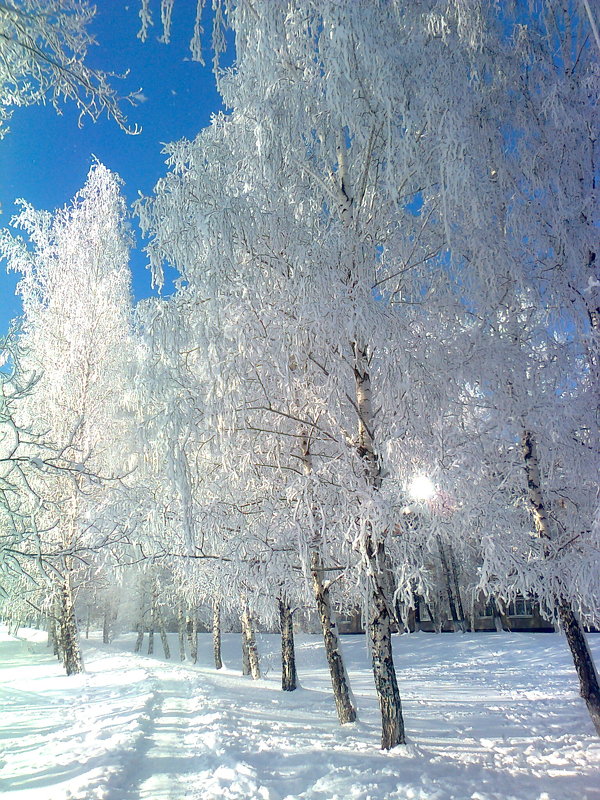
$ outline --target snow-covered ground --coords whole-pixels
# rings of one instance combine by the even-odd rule
[[[299,636],[297,642],[298,669],[303,688],[289,695],[279,690],[279,639],[273,635],[258,636],[265,678],[257,682],[241,677],[238,635],[224,636],[225,671],[210,668],[211,646],[208,636],[201,636],[198,666],[132,654],[134,635],[124,635],[108,647],[91,640],[85,643],[86,674],[67,678],[46,647],[43,633],[27,630],[14,639],[0,627],[0,797],[4,800],[370,800],[592,800],[600,797],[600,746],[577,690],[575,675],[564,639],[553,634],[404,635],[395,639],[396,662],[410,744],[387,753],[379,751],[378,716],[363,636],[343,638],[360,721],[340,728],[336,719],[322,647],[317,637]],[[589,637],[600,660],[600,635]]]

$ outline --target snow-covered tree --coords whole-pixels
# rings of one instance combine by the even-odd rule
[[[108,487],[116,487],[130,469],[128,403],[132,396],[127,377],[131,335],[128,256],[129,246],[125,206],[119,189],[119,179],[98,163],[90,171],[86,184],[70,205],[54,213],[38,212],[26,204],[13,222],[27,232],[31,248],[23,241],[5,234],[1,245],[10,267],[23,275],[18,287],[24,310],[21,339],[23,377],[32,386],[15,412],[17,424],[39,436],[53,448],[31,481],[32,492],[39,501],[34,515],[41,538],[40,556],[53,569],[61,599],[61,635],[67,672],[81,671],[82,665],[77,641],[74,596],[78,568],[99,549],[120,538],[121,526],[111,513],[115,501]]]
[[[461,106],[461,115],[477,101],[468,80],[471,52],[479,53],[478,31],[469,30],[460,14],[448,16],[454,27],[451,37],[437,17],[420,4],[402,12],[389,2],[377,6],[307,3],[291,12],[286,3],[245,5],[233,5],[230,17],[236,36],[237,69],[219,80],[225,101],[235,109],[231,119],[219,118],[196,142],[172,147],[173,172],[157,188],[157,201],[142,210],[142,220],[155,236],[151,254],[157,268],[165,256],[214,304],[213,314],[225,320],[214,348],[221,366],[222,400],[235,396],[229,411],[243,412],[242,429],[272,432],[268,463],[301,474],[287,497],[301,498],[307,523],[299,551],[330,545],[344,548],[346,565],[361,565],[369,584],[374,673],[384,721],[383,745],[390,748],[403,740],[403,725],[391,651],[390,626],[394,592],[389,537],[394,529],[394,501],[405,473],[386,483],[387,460],[415,409],[407,402],[408,365],[415,342],[403,305],[424,296],[436,273],[428,268],[444,244],[443,229],[427,224],[436,217],[440,191],[430,193],[420,215],[407,206],[427,186],[438,185],[446,151],[464,130],[461,117],[441,118]],[[298,470],[303,461],[301,441],[310,442],[310,468]],[[426,91],[433,73],[441,76],[439,96]],[[326,509],[315,528],[314,508]],[[312,482],[317,494],[301,488]],[[330,567],[315,560],[316,571]],[[415,373],[420,359],[412,358]]]
[[[519,5],[497,10],[504,29],[496,47],[497,69],[505,78],[495,81],[494,98],[484,118],[491,130],[480,159],[487,172],[483,180],[471,179],[464,190],[471,203],[453,213],[452,253],[456,264],[494,264],[486,276],[479,268],[469,289],[473,327],[486,335],[489,355],[482,357],[479,376],[471,376],[471,385],[480,378],[480,403],[495,405],[498,432],[504,426],[505,456],[516,459],[511,468],[504,464],[497,473],[529,512],[525,528],[535,529],[539,554],[526,568],[531,542],[527,536],[512,547],[521,561],[515,572],[529,571],[530,590],[542,599],[550,616],[558,617],[567,634],[584,696],[597,729],[600,723],[600,690],[577,611],[590,618],[597,612],[597,541],[593,522],[598,493],[593,476],[597,426],[598,338],[597,213],[598,67],[597,29],[589,4],[530,2],[526,15]],[[510,551],[492,539],[492,551],[498,546],[507,558],[504,572],[497,562],[492,571],[510,581]],[[517,535],[525,521],[514,519],[509,529]],[[521,480],[520,490],[512,481],[517,475]]]
[[[6,124],[15,108],[49,100],[56,108],[64,100],[74,100],[80,112],[80,118],[88,116],[95,120],[104,112],[122,127],[126,127],[125,117],[118,104],[117,94],[107,80],[111,77],[86,65],[87,49],[94,41],[88,28],[96,10],[84,0],[4,0],[0,5],[0,136],[6,133]]]
[[[561,4],[530,4],[528,9],[473,2],[450,8],[447,3],[382,4],[240,3],[229,6],[229,19],[236,35],[237,69],[219,75],[219,87],[235,113],[219,120],[194,143],[182,143],[170,149],[173,173],[158,186],[156,202],[144,209],[142,217],[155,236],[151,255],[157,269],[166,256],[213,305],[213,318],[226,319],[213,343],[223,398],[236,396],[228,409],[244,430],[269,432],[280,438],[258,439],[280,471],[307,459],[309,448],[277,445],[282,436],[319,446],[305,473],[323,494],[289,488],[287,497],[302,497],[308,518],[316,507],[341,509],[342,536],[322,518],[330,542],[345,543],[348,567],[361,562],[370,583],[375,674],[384,720],[384,747],[402,741],[400,707],[389,647],[390,596],[412,586],[405,567],[418,561],[410,536],[396,536],[395,512],[413,468],[444,461],[444,420],[454,422],[465,396],[477,397],[477,377],[460,367],[470,354],[455,348],[473,341],[461,319],[466,313],[485,322],[534,280],[539,304],[557,303],[567,289],[594,324],[593,278],[571,281],[569,269],[548,274],[541,258],[572,251],[587,270],[593,265],[593,205],[595,128],[592,97],[597,67],[590,55],[594,40],[584,28],[592,16]],[[480,454],[467,461],[466,470],[480,470],[489,493],[502,470]],[[583,238],[572,233],[561,202],[574,197]],[[443,322],[444,308],[436,304],[436,291],[449,282],[446,311],[457,332]],[[558,131],[573,98],[578,108],[574,123]],[[445,552],[446,544],[437,534],[429,536],[430,551]],[[444,343],[452,342],[454,359],[442,360]],[[527,369],[513,380],[526,394]],[[249,454],[237,435],[233,451]],[[423,306],[423,315],[411,314],[411,306]],[[460,539],[446,519],[447,535]],[[507,422],[515,412],[502,404]],[[572,34],[575,27],[584,31],[578,42]],[[324,478],[324,464],[336,466]]]

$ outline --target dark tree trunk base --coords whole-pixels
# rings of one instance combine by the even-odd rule
[[[382,750],[389,750],[398,745],[406,743],[400,694],[398,688],[392,653],[391,628],[389,612],[382,590],[378,588],[373,592],[370,631],[371,637],[373,670],[376,690],[378,697],[382,720]]]
[[[72,589],[69,576],[67,577],[61,588],[61,604],[60,633],[61,651],[64,665],[67,675],[82,673],[84,669],[82,654],[80,649]]]
[[[580,694],[586,704],[597,734],[600,736],[600,688],[597,675],[593,661],[582,626],[570,605],[563,602],[559,607],[559,617],[570,648],[580,684]]]
[[[291,609],[288,604],[280,599],[278,602],[281,634],[282,656],[282,691],[294,691],[297,687],[297,676],[294,645],[293,620]]]

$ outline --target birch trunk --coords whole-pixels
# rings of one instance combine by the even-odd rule
[[[185,639],[185,617],[181,600],[178,604],[177,622],[178,620],[178,639],[180,659],[182,662],[186,660]]]
[[[463,627],[463,631],[468,631],[474,629],[474,622],[473,603],[471,603],[471,612],[469,616],[465,614],[461,595],[458,568],[453,548],[449,544],[449,558],[450,562],[458,616],[462,623]]]
[[[281,635],[282,655],[282,691],[294,691],[297,687],[297,676],[295,656],[293,624],[293,619],[292,612],[288,603],[279,598],[278,603]]]
[[[563,598],[557,598],[559,619],[566,636],[580,683],[580,695],[584,700],[597,733],[600,737],[600,685],[591,653],[581,624],[570,604]],[[530,431],[524,430],[522,436],[522,451],[526,470],[528,490],[528,498],[538,536],[545,541],[544,553],[546,557],[550,557],[549,543],[552,539],[551,529],[543,498],[540,469],[535,438]]]
[[[464,621],[457,611],[457,607],[455,603],[452,585],[452,577],[451,570],[443,543],[438,535],[437,541],[445,582],[447,599],[451,618],[453,625],[454,631],[460,630],[462,633],[465,630]]]
[[[376,690],[378,698],[382,721],[382,734],[381,745],[383,750],[388,750],[399,744],[405,743],[405,736],[401,702],[392,655],[390,618],[387,608],[387,600],[380,589],[373,593],[371,609],[370,630],[373,670]]]
[[[164,656],[166,659],[170,659],[170,649],[163,616],[159,610],[158,615],[158,624],[161,641],[163,649]]]
[[[148,633],[148,647],[147,654],[152,655],[154,651],[154,635],[156,622],[157,602],[157,595],[156,588],[153,588],[151,604],[150,623]]]
[[[382,749],[387,750],[405,742],[405,736],[401,700],[393,660],[391,634],[391,597],[393,593],[390,588],[392,574],[383,542],[376,542],[372,530],[368,530],[365,543],[368,573],[371,585],[370,609],[371,649],[374,678],[382,720]],[[375,449],[374,434],[374,418],[367,346],[354,342],[352,346],[354,357],[354,370],[356,397],[356,406],[358,413],[358,453],[363,461],[366,480],[375,492],[381,488],[381,465]]]
[[[52,615],[53,639],[53,653],[59,661],[63,661],[63,658],[61,648],[61,634],[60,630],[61,608],[60,598],[57,593],[53,600],[52,607],[53,611]]]
[[[84,669],[83,659],[80,647],[70,570],[67,567],[65,577],[60,589],[61,612],[60,617],[60,639],[63,662],[67,675],[82,673]]]
[[[438,631],[437,624],[437,617],[434,604],[429,603],[424,603],[428,616],[434,628],[434,632],[438,633],[441,632],[441,627]]]
[[[260,679],[261,675],[260,670],[258,652],[255,639],[255,635],[251,617],[248,606],[246,603],[241,616],[242,638],[246,648],[249,672],[253,680]]]
[[[154,623],[152,620],[148,631],[148,644],[147,655],[153,655],[154,649]]]
[[[371,567],[370,630],[372,665],[382,722],[382,749],[387,750],[406,742],[401,701],[393,660],[391,632],[391,616],[389,610],[389,601],[374,569],[380,569],[379,565],[385,562],[385,553],[383,544],[379,542],[376,558],[372,552],[372,542],[367,542],[367,553]]]
[[[221,651],[221,621],[220,606],[219,602],[215,600],[212,607],[212,627],[213,649],[215,667],[218,671],[223,667]]]
[[[242,624],[241,629],[241,636],[242,658],[242,676],[250,676],[250,665],[249,656],[248,645],[244,629]]]
[[[146,594],[142,583],[140,580],[139,591],[138,623],[136,627],[137,635],[134,651],[135,653],[139,653],[142,649],[145,627],[145,616]]]
[[[47,636],[47,646],[49,649],[52,645],[54,654],[56,654],[56,648],[55,625],[54,618],[51,611],[49,612],[46,620]]]
[[[491,597],[490,602],[492,609],[494,625],[497,632],[511,632],[510,622],[506,614],[503,604],[501,604],[493,597]]]
[[[143,621],[140,620],[137,625],[137,635],[134,650],[135,653],[140,653],[143,643],[144,631],[144,626]]]
[[[197,663],[198,645],[197,609],[194,607],[187,618],[186,625],[187,636],[190,653],[190,658],[193,663]]]
[[[345,667],[340,648],[336,624],[332,616],[329,589],[323,578],[323,569],[320,555],[316,552],[312,554],[311,571],[318,612],[323,634],[325,651],[330,673],[335,703],[340,723],[345,724],[356,720],[356,712]]]
[[[356,709],[353,701],[349,682],[338,640],[337,627],[332,615],[329,588],[323,577],[324,573],[322,560],[318,550],[313,550],[310,564],[313,587],[317,609],[322,629],[325,651],[329,669],[336,708],[340,724],[345,724],[356,720]],[[302,431],[301,440],[301,461],[305,475],[310,475],[312,468],[309,437],[307,431]]]
[[[593,660],[582,625],[571,607],[568,603],[562,603],[559,607],[559,618],[570,648],[580,684],[580,694],[585,702],[597,734],[600,736],[600,691],[598,677]]]
[[[110,608],[111,607],[107,606],[104,611],[103,618],[103,644],[110,644],[110,639],[111,615]]]
[[[192,634],[193,648],[191,652],[191,659],[192,663],[196,664],[198,659],[198,615],[199,614],[195,613],[192,622]]]

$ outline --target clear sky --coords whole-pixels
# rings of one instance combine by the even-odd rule
[[[88,119],[78,129],[78,114],[74,104],[65,104],[59,117],[51,105],[15,109],[8,136],[0,140],[0,226],[7,227],[15,210],[14,199],[23,198],[39,209],[53,210],[66,204],[83,185],[94,156],[125,180],[124,191],[129,204],[138,197],[138,191],[150,195],[156,181],[166,172],[162,144],[185,137],[191,138],[209,123],[211,114],[222,109],[211,68],[210,38],[211,20],[205,20],[206,68],[189,59],[189,42],[193,29],[196,0],[178,0],[174,7],[171,42],[168,46],[157,41],[161,33],[158,0],[152,4],[156,23],[145,43],[139,42],[139,0],[96,0],[97,13],[92,30],[99,44],[90,50],[88,62],[92,67],[121,74],[130,71],[124,80],[113,79],[112,83],[123,96],[141,89],[141,102],[136,107],[124,106],[130,122],[142,127],[142,133],[136,136],[126,135],[113,121],[102,119],[95,123]],[[19,299],[13,293],[19,276],[6,273],[6,264],[0,261],[0,336],[8,329],[9,320],[20,313]],[[136,223],[133,219],[138,246],[132,253],[133,288],[136,299],[152,294],[150,276]]]

